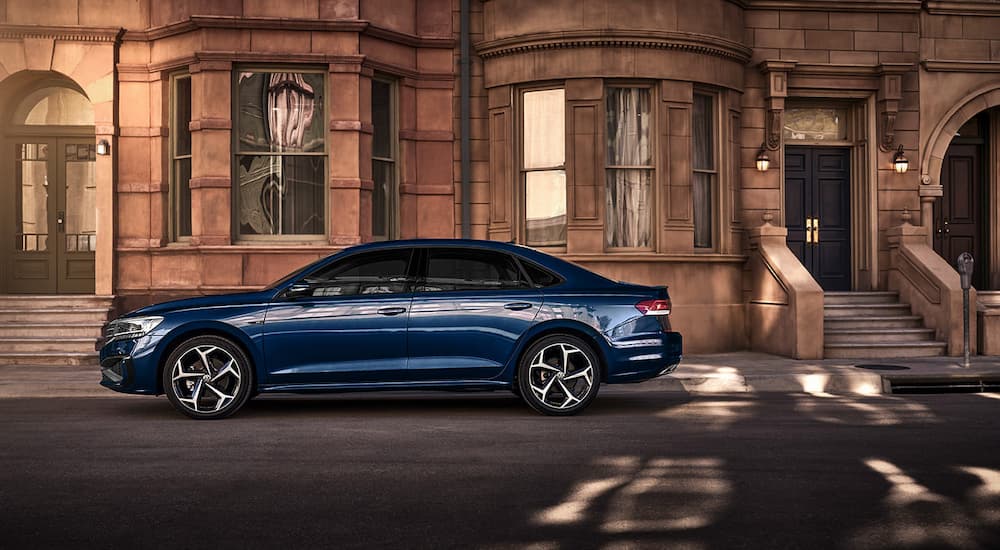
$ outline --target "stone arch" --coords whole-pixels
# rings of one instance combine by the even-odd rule
[[[984,110],[1000,105],[1000,81],[996,81],[980,88],[965,96],[943,116],[931,133],[921,156],[920,173],[924,183],[940,184],[940,174],[944,157],[955,134],[965,123]]]

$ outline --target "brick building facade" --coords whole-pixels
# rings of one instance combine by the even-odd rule
[[[160,1],[8,0],[0,5],[0,114],[3,118],[0,220],[0,293],[114,295],[118,310],[176,296],[257,288],[297,267],[349,245],[383,238],[458,237],[511,240],[552,252],[616,279],[671,286],[676,325],[691,352],[756,349],[800,357],[960,352],[961,311],[953,256],[973,252],[982,351],[995,354],[992,291],[1000,285],[1000,1],[613,0],[260,0]],[[860,345],[866,333],[876,336],[890,347]]]

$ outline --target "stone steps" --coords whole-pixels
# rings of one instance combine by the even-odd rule
[[[0,365],[96,365],[99,360],[94,345],[111,311],[112,298],[106,297],[67,295],[2,295],[0,299]]]
[[[898,292],[827,292],[824,297],[824,358],[861,358],[872,359],[938,356],[945,354],[947,345],[934,340],[935,330],[923,327],[922,318],[913,314],[909,305],[900,302]]]

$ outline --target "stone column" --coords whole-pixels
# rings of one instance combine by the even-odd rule
[[[190,125],[192,144],[191,206],[192,228],[191,244],[196,245],[227,245],[232,243],[233,228],[231,210],[233,189],[231,166],[232,162],[231,142],[232,126],[231,113],[232,65],[231,61],[213,60],[203,60],[190,66],[192,93],[192,119]]]
[[[329,172],[328,217],[329,243],[335,245],[354,245],[371,239],[371,194],[373,186],[371,168],[372,129],[371,116],[371,70],[362,67],[362,56],[344,56],[344,58],[329,65],[329,119],[328,168]]]

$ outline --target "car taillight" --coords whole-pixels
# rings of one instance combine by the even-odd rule
[[[669,315],[671,310],[671,304],[670,300],[658,299],[640,301],[634,306],[644,315]]]

